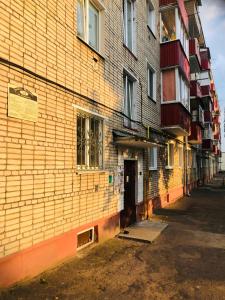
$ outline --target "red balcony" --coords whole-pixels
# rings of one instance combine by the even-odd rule
[[[191,120],[191,116],[190,114],[181,103],[174,103],[170,104],[162,104],[161,107],[161,125],[163,129],[177,136],[188,136],[190,132]]]
[[[202,145],[202,149],[208,151],[213,151],[213,140],[209,139],[205,139],[204,141],[203,139]]]
[[[213,146],[213,152],[215,155],[219,155],[219,151],[218,146],[214,145]]]
[[[180,42],[179,40],[174,40],[176,41],[172,41],[165,43],[161,44],[160,51],[160,58],[161,62],[160,65],[161,69],[179,66],[188,81],[190,80],[190,67],[189,62],[184,52]]]
[[[204,85],[206,86],[201,86],[201,90],[202,94],[203,97],[210,96],[211,97],[210,89],[210,85]]]
[[[204,111],[204,122],[207,123],[212,123],[212,113],[209,111]]]
[[[191,125],[191,134],[188,138],[188,141],[192,144],[202,144],[202,129],[200,125],[198,123],[194,122]]]
[[[188,21],[189,23],[188,19],[188,15],[185,7],[184,0],[160,0],[159,2],[159,6],[161,7],[165,6],[178,5],[178,6],[182,20],[185,26],[187,31],[188,31],[188,26],[189,28]]]
[[[214,139],[216,140],[220,140],[221,139],[220,134],[220,132],[218,132],[218,133],[214,135]]]
[[[190,61],[191,73],[196,73],[200,72],[201,64],[201,60],[199,46],[198,41],[195,37],[195,39],[189,40],[189,51]]]
[[[190,84],[190,95],[191,97],[200,98],[202,97],[202,92],[201,87],[197,80],[193,81],[191,81]]]
[[[202,70],[210,70],[211,68],[210,59],[210,57],[211,59],[209,50],[208,48],[202,51],[200,51],[201,62],[201,66]]]
[[[216,124],[220,124],[220,117],[221,116],[217,115],[213,117],[213,123]]]
[[[210,90],[212,93],[215,92],[215,83],[213,82],[211,82],[210,86]]]

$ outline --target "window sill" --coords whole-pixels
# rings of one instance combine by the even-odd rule
[[[174,168],[174,166],[166,166],[165,169],[169,170],[173,170]]]
[[[149,26],[148,24],[147,27],[149,31],[154,38],[156,41],[157,39],[155,34]]]
[[[157,101],[148,95],[149,100],[150,100],[156,104],[157,102]]]
[[[84,39],[77,35],[77,39],[84,44],[91,50],[96,54],[102,59],[105,60],[105,57],[99,52],[89,45]]]
[[[98,169],[94,170],[89,170],[91,169],[84,170],[78,169],[77,171],[76,169],[76,174],[78,175],[87,174],[102,173],[104,173],[109,172],[107,170],[103,169],[96,170]]]
[[[138,60],[137,56],[133,53],[131,49],[130,49],[124,44],[123,43],[124,48],[128,50],[129,53],[133,56],[136,61]]]
[[[151,168],[150,166],[149,171],[158,171],[158,168]]]

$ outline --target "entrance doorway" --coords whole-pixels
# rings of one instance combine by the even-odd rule
[[[136,161],[129,160],[125,160],[124,163],[124,210],[122,210],[120,216],[120,220],[121,228],[124,228],[136,222],[136,212],[135,193],[136,195],[135,187],[136,167]]]

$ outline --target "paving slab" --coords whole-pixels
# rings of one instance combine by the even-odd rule
[[[158,221],[145,220],[134,224],[124,229],[118,236],[119,238],[130,239],[144,242],[148,243],[152,243],[162,232],[164,230],[167,228],[168,224],[164,222]]]

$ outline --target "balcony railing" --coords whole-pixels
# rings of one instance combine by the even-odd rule
[[[177,136],[188,136],[190,132],[191,120],[191,116],[190,114],[181,103],[173,103],[169,104],[162,104],[161,107],[161,122],[163,129],[164,129],[173,134]]]
[[[195,81],[191,81],[190,84],[190,96],[192,97],[201,98],[202,96],[202,92],[201,87],[197,80],[193,80]]]
[[[213,119],[213,123],[216,124],[220,124],[220,116],[218,115],[214,115]]]
[[[211,151],[212,153],[213,149],[213,140],[211,139],[204,139],[202,143],[202,149],[207,151]]]
[[[210,85],[204,85],[206,86],[201,86],[201,90],[202,94],[203,97],[210,96],[211,96],[210,89]]]
[[[208,111],[204,111],[204,122],[207,123],[212,123],[212,112]]]
[[[198,123],[194,122],[191,125],[191,134],[188,138],[188,141],[193,144],[202,144],[202,137],[203,139],[202,133],[202,129]]]
[[[210,54],[208,49],[207,49],[203,51],[200,51],[201,61],[201,66],[202,70],[209,70],[211,69],[210,58]]]
[[[184,52],[180,42],[179,40],[174,40],[176,41],[172,41],[165,43],[161,44],[160,51],[160,57],[161,61],[160,66],[162,69],[170,67],[174,67],[179,66],[188,81],[190,80],[190,67],[189,62]]]
[[[221,139],[220,136],[220,132],[216,133],[218,134],[214,134],[214,139],[216,140],[220,140]]]

